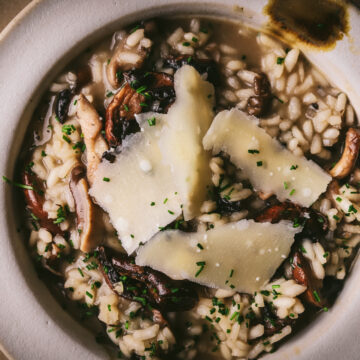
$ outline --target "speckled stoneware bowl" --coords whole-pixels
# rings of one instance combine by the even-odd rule
[[[258,28],[262,27],[269,21],[263,11],[266,1],[260,0],[130,0],[39,0],[33,2],[19,14],[0,36],[0,154],[0,174],[12,177],[15,163],[31,114],[43,90],[48,86],[54,74],[89,44],[95,42],[104,35],[140,19],[161,15],[186,13],[215,15],[234,18]],[[105,359],[109,357],[100,345],[96,344],[92,335],[66,313],[54,299],[43,283],[38,279],[25,247],[24,240],[17,232],[17,205],[11,188],[2,182],[0,193],[0,280],[0,345],[9,357],[21,360],[32,359]],[[360,262],[354,267],[337,302],[328,313],[320,315],[313,323],[289,341],[277,353],[264,356],[268,360],[294,359],[299,360],[341,359],[354,360],[360,358],[359,334],[360,330]],[[305,49],[306,55],[321,68],[336,85],[347,93],[356,111],[360,116],[360,68],[359,64],[360,44],[360,16],[354,8],[348,7],[350,32],[329,51]]]

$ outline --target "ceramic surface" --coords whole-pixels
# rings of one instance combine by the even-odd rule
[[[15,162],[30,116],[42,92],[52,80],[52,76],[77,54],[104,35],[137,20],[156,15],[184,13],[213,14],[235,18],[258,27],[262,26],[268,21],[262,10],[266,2],[262,0],[209,0],[205,1],[175,0],[60,0],[33,1],[0,35],[0,135],[0,175],[13,176]],[[68,359],[105,359],[109,357],[102,347],[96,344],[91,334],[62,310],[44,285],[37,277],[24,245],[24,239],[16,230],[20,220],[16,218],[17,206],[13,191],[8,185],[0,183],[0,289],[0,341],[8,354],[17,360]],[[343,292],[335,305],[328,313],[324,314],[274,354],[265,356],[267,360],[273,359],[309,360],[338,359],[359,360],[360,346],[358,340],[360,325],[360,292],[356,290],[360,280],[360,265],[358,261],[346,283]],[[306,51],[307,55],[330,77],[333,82],[348,94],[358,114],[360,114],[360,69],[357,62],[360,51],[360,39],[355,36],[360,33],[360,17],[352,7],[350,13],[350,34],[337,44],[331,52]]]

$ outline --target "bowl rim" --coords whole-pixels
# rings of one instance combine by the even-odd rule
[[[0,123],[0,132],[10,132],[11,136],[0,141],[0,150],[4,154],[0,161],[0,173],[7,176],[13,174],[15,162],[25,131],[19,126],[21,122],[26,123],[39,97],[52,76],[63,62],[67,61],[87,43],[114,28],[116,23],[128,23],[124,17],[135,18],[141,14],[170,13],[178,10],[192,12],[232,14],[235,5],[246,10],[234,15],[251,23],[255,18],[260,25],[266,21],[264,14],[258,12],[266,5],[266,0],[254,0],[250,3],[245,0],[195,0],[135,0],[131,1],[115,0],[102,0],[102,5],[108,8],[92,14],[89,8],[98,5],[98,0],[61,0],[32,0],[7,26],[0,35],[0,72],[3,80],[0,86],[0,98],[5,98],[6,107],[0,107],[0,119],[8,119]],[[2,183],[0,193],[0,222],[2,251],[0,265],[0,278],[4,288],[0,310],[0,347],[9,358],[34,359],[61,359],[65,357],[94,359],[108,357],[104,349],[93,342],[88,332],[66,313],[61,311],[59,304],[52,298],[44,284],[37,280],[33,267],[21,238],[16,232],[16,225],[12,216],[15,212],[12,192]],[[319,323],[310,325],[300,338],[292,339],[273,355],[267,355],[265,359],[317,359],[346,357],[351,360],[358,358],[357,352],[360,348],[357,342],[356,327],[360,322],[360,314],[356,310],[360,304],[360,295],[356,295],[356,285],[360,279],[360,263],[357,261],[342,293],[344,299],[338,299],[336,307],[325,316],[320,315]],[[336,48],[324,55],[304,49],[311,61],[321,64],[330,76],[335,68],[345,80],[340,82],[339,87],[350,93],[360,93],[360,70],[353,73],[334,65],[338,59],[349,68],[355,68],[357,52],[349,52],[350,45],[360,50],[360,41],[353,36],[351,41],[347,38],[337,44]],[[360,32],[360,19],[355,8],[349,7],[353,35]],[[81,13],[79,24],[71,23],[75,16],[66,14],[66,9]],[[73,25],[78,32],[75,36],[63,28],[62,24]],[[47,35],[42,27],[46,21],[59,27],[54,30],[47,27]],[[358,114],[360,101],[357,95],[351,99]],[[26,48],[28,34],[36,38],[30,48]],[[14,78],[22,81],[20,88],[11,82]],[[10,91],[21,97],[11,101]],[[38,55],[46,55],[46,49],[53,55],[41,59]],[[15,57],[23,49],[24,59]],[[96,28],[90,26],[89,21],[94,21]],[[35,60],[29,62],[31,53]],[[343,353],[341,349],[346,349],[347,353]],[[46,48],[40,41],[45,41]],[[305,347],[300,348],[299,342]],[[87,9],[81,6],[86,4]]]

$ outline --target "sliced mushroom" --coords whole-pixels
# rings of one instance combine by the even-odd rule
[[[273,309],[272,305],[266,302],[265,301],[264,306],[265,307],[259,308],[261,309],[263,321],[262,322],[264,326],[264,333],[266,336],[270,336],[278,332],[283,328],[288,325],[294,324],[295,320],[288,317],[281,319],[276,315],[276,311]]]
[[[164,67],[168,67],[176,70],[185,65],[189,65],[193,67],[202,75],[204,75],[205,79],[211,83],[215,86],[218,86],[220,83],[220,74],[218,70],[216,62],[210,59],[199,59],[194,56],[187,56],[183,55],[178,57],[169,57],[164,60]]]
[[[62,124],[66,121],[67,116],[70,103],[72,97],[72,93],[70,89],[64,89],[58,93],[55,103],[55,114],[59,122]]]
[[[102,226],[99,220],[101,219],[101,210],[92,202],[88,192],[89,188],[86,179],[86,172],[83,166],[78,166],[72,169],[69,186],[75,202],[77,221],[77,227],[80,238],[80,250],[88,253],[97,247],[102,242]]]
[[[321,293],[322,281],[315,278],[311,269],[310,265],[303,255],[297,250],[292,258],[293,277],[296,282],[307,287],[304,297],[307,302],[317,307],[322,307],[325,305],[325,301],[322,297]]]
[[[261,211],[255,219],[259,222],[267,222],[276,223],[282,220],[289,220],[294,222],[294,226],[303,226],[303,231],[296,237],[306,237],[318,240],[324,237],[328,230],[328,219],[320,213],[312,209],[302,208],[300,206],[287,202],[282,203],[270,206]]]
[[[105,128],[106,138],[111,147],[121,145],[123,139],[128,135],[140,130],[139,126],[135,119],[135,115],[145,111],[152,111],[162,113],[166,113],[168,109],[175,99],[175,93],[173,87],[173,80],[170,75],[163,73],[133,71],[123,75],[127,82],[114,97],[112,101],[109,105],[106,111],[106,123]]]
[[[90,184],[91,185],[93,181],[94,173],[101,160],[102,154],[108,149],[108,145],[101,135],[102,123],[100,118],[96,110],[89,102],[84,95],[80,94],[77,105],[77,115],[84,138],[86,148],[87,170],[87,177]]]
[[[340,159],[337,163],[329,172],[331,176],[338,179],[342,179],[349,175],[355,165],[356,161],[358,157],[360,146],[360,135],[359,131],[353,128],[349,128],[346,134],[345,145],[344,151]]]
[[[48,214],[43,208],[44,203],[45,199],[44,196],[44,187],[42,182],[38,178],[34,172],[25,170],[23,173],[22,178],[23,183],[28,186],[30,186],[34,189],[24,189],[24,193],[28,209],[37,218],[39,223],[41,227],[46,229],[54,235],[58,234],[63,235],[63,232],[57,224],[54,224],[54,220],[49,218]]]
[[[162,311],[184,311],[193,308],[198,300],[197,294],[189,282],[185,281],[172,280],[164,274],[147,267],[143,267],[136,265],[134,259],[124,254],[111,254],[108,250],[103,247],[98,247],[99,258],[104,275],[110,287],[115,290],[119,289],[118,294],[128,299],[139,302],[143,305],[149,305]]]
[[[338,208],[339,206],[339,205],[335,199],[336,199],[336,195],[340,194],[340,186],[338,181],[336,180],[332,180],[328,186],[326,194],[328,198],[332,203],[334,207]]]
[[[266,74],[260,73],[254,77],[253,87],[255,96],[251,96],[248,100],[247,107],[247,114],[252,115],[259,117],[266,115],[269,110],[271,103],[271,86]]]
[[[131,47],[126,43],[131,34],[122,39],[119,43],[107,67],[107,78],[112,87],[116,89],[120,86],[122,79],[122,73],[130,70],[137,69],[141,68],[144,62],[150,51],[151,47],[145,48],[140,44],[135,47]],[[138,29],[143,31],[145,29]]]

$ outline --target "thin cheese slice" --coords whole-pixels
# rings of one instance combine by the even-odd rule
[[[205,232],[197,233],[188,233],[172,230],[160,232],[144,246],[139,248],[136,260],[136,264],[149,266],[166,274],[173,279],[187,279],[209,287],[228,289],[234,289],[240,292],[252,293],[260,289],[267,284],[277,269],[288,255],[295,236],[301,229],[293,227],[292,223],[285,221],[276,224],[266,223],[257,223],[252,220],[242,220],[236,223],[230,223]]]
[[[289,200],[303,206],[308,207],[317,200],[320,195],[325,191],[332,178],[314,162],[303,157],[296,156],[281,146],[279,142],[272,138],[264,130],[257,126],[255,119],[236,109],[229,111],[221,111],[215,118],[208,132],[202,141],[206,150],[212,149],[214,155],[222,151],[230,155],[231,160],[237,167],[242,169],[255,188],[266,193],[274,193],[280,201]]]
[[[173,178],[169,166],[164,164],[158,143],[161,136],[164,117],[157,114],[145,114],[140,119],[140,124],[142,131],[126,138],[123,142],[122,152],[116,158],[114,163],[103,161],[95,172],[95,178],[90,193],[96,201],[109,215],[112,223],[116,230],[124,248],[130,254],[138,247],[140,243],[144,243],[163,227],[176,219],[181,213],[181,204]],[[151,127],[146,119],[156,116],[156,125]]]
[[[120,153],[113,164],[104,160],[95,172],[95,179],[90,192],[97,202],[109,215],[112,223],[116,229],[126,251],[131,254],[140,244],[149,240],[154,234],[177,218],[183,210],[185,219],[189,220],[200,213],[200,207],[206,197],[207,185],[212,181],[209,166],[210,154],[203,149],[202,140],[212,121],[213,91],[212,85],[202,79],[198,72],[193,67],[184,66],[175,73],[175,84],[176,100],[166,115],[151,113],[138,115],[137,119],[142,131],[125,139]],[[155,121],[147,120],[155,117]],[[106,177],[111,181],[105,182]]]
[[[210,184],[211,176],[209,165],[211,153],[203,149],[202,140],[209,128],[213,119],[213,109],[214,90],[212,85],[208,82],[202,80],[199,73],[192,66],[184,66],[176,72],[174,77],[176,94],[176,102],[170,109],[167,116],[167,122],[165,126],[164,135],[161,140],[160,147],[166,161],[171,167],[183,206],[184,219],[189,220],[200,214],[200,208],[206,197],[207,187]]]

